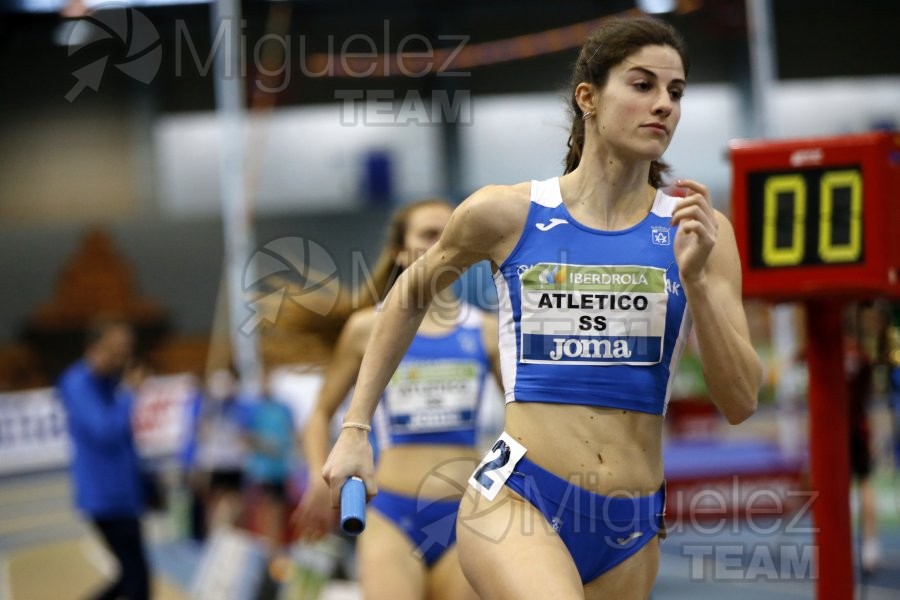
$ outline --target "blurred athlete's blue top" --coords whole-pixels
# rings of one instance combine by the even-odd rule
[[[293,415],[289,406],[271,397],[265,397],[253,406],[247,418],[246,431],[254,440],[245,471],[250,480],[262,483],[272,483],[285,481],[290,475],[294,438],[294,428]]]
[[[71,466],[77,508],[92,517],[108,518],[137,516],[144,511],[144,499],[140,463],[134,445],[131,424],[132,394],[120,387],[118,378],[94,374],[87,363],[82,360],[69,367],[59,380],[58,388],[67,413],[68,428],[71,436],[73,454]]]

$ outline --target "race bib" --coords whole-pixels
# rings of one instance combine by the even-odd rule
[[[469,361],[449,361],[411,362],[400,365],[394,374],[386,391],[386,402],[390,419],[391,428],[394,433],[417,433],[441,430],[451,430],[473,428],[475,423],[479,386],[479,369],[476,363]]]
[[[487,499],[492,502],[512,473],[515,466],[527,451],[524,446],[504,431],[487,455],[486,455],[468,481],[470,485]]]
[[[668,296],[664,269],[646,266],[598,266],[539,263],[526,270],[521,276],[520,361],[524,363],[608,365],[650,365],[659,363],[662,358]]]

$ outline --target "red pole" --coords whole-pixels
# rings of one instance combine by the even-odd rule
[[[812,487],[819,494],[813,505],[813,521],[817,532],[814,538],[814,551],[817,558],[816,600],[846,600],[852,598],[854,585],[849,499],[850,481],[848,413],[848,400],[844,366],[842,302],[834,300],[811,300],[806,305],[807,352],[809,373],[809,398],[810,448]]]

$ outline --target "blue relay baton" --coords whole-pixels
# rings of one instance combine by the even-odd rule
[[[341,490],[341,512],[340,523],[342,531],[351,536],[358,536],[365,528],[366,490],[364,482],[361,478],[355,476],[346,480]]]

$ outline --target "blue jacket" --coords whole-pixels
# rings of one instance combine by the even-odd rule
[[[134,446],[131,424],[132,395],[120,388],[118,378],[101,376],[92,372],[86,362],[82,360],[69,367],[59,380],[58,388],[66,410],[73,452],[71,470],[75,492],[75,505],[90,517],[128,517],[140,515],[144,509],[144,497],[140,462]]]

